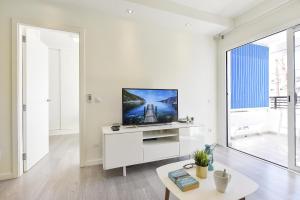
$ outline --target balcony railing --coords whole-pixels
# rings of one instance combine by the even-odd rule
[[[280,109],[283,108],[287,109],[288,105],[288,96],[272,96],[274,97],[269,97],[270,101],[270,108],[276,109]],[[297,102],[296,107],[297,109],[300,108],[300,96],[297,96]]]

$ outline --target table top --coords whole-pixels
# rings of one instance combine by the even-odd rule
[[[147,131],[160,130],[167,129],[186,128],[192,128],[190,127],[200,128],[204,126],[202,125],[201,125],[190,123],[185,123],[173,122],[169,124],[159,124],[153,125],[135,126],[121,126],[119,131],[113,131],[111,130],[111,126],[108,126],[102,127],[102,132],[104,135],[107,134],[118,134],[125,133],[138,132]]]
[[[214,162],[214,166],[215,170],[221,170],[226,169],[228,173],[232,176],[225,193],[220,193],[216,191],[214,181],[213,172],[208,171],[207,179],[201,179],[196,177],[196,168],[189,169],[185,169],[189,174],[198,180],[200,184],[199,188],[185,192],[183,192],[169,179],[168,174],[171,171],[176,170],[182,168],[185,164],[194,162],[194,160],[187,160],[184,161],[168,164],[160,167],[156,169],[158,175],[164,186],[168,188],[172,194],[174,194],[178,199],[183,200],[237,200],[245,197],[250,194],[254,192],[258,189],[258,184],[256,183],[246,176],[218,162]]]

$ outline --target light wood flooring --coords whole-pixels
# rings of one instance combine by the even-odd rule
[[[122,169],[116,169],[107,171],[103,171],[101,166],[95,166],[79,168],[78,145],[78,137],[73,135],[66,135],[64,136],[52,136],[50,139],[50,153],[33,168],[21,177],[16,179],[0,182],[0,199],[4,200],[68,200],[86,199],[91,200],[158,200],[163,199],[164,193],[164,187],[160,182],[156,174],[155,169],[160,166],[168,163],[177,161],[179,159],[173,159],[132,166],[127,168],[127,177],[122,177]],[[218,161],[228,165],[233,168],[250,177],[260,185],[259,190],[245,199],[250,200],[300,200],[300,176],[286,170],[230,149],[218,147],[215,152],[215,157]],[[171,200],[177,199],[171,194]]]

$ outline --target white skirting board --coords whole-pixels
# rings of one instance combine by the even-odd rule
[[[84,167],[97,165],[101,165],[102,163],[102,159],[95,159],[93,160],[89,160],[85,161],[84,166]]]
[[[15,177],[13,175],[10,171],[9,173],[0,173],[0,181],[3,180],[11,179]]]
[[[74,130],[67,129],[63,130],[50,130],[49,133],[50,136],[61,135],[77,134],[79,134],[79,131],[78,130]]]

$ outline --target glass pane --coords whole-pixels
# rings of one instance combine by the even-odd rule
[[[295,107],[296,125],[295,123],[296,133],[296,165],[299,166],[300,166],[300,105],[300,97],[299,99],[300,93],[300,32],[296,32],[295,35],[295,91],[297,95],[297,102]]]
[[[287,110],[287,49],[286,32],[284,31],[246,45],[231,50],[227,52],[228,86],[228,145],[233,148],[278,164],[286,167],[288,163]]]

